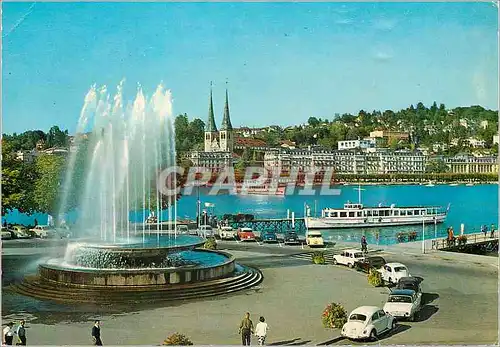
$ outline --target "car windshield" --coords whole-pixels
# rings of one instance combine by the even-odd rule
[[[361,314],[357,313],[353,313],[355,314],[351,314],[351,316],[349,318],[350,321],[363,321],[363,323],[366,319],[367,318],[366,315]]]
[[[312,238],[320,238],[323,236],[319,235],[310,235],[307,237]]]
[[[385,260],[382,258],[369,258],[368,260],[371,265],[375,267],[383,267],[381,266],[385,265]]]
[[[363,253],[354,253],[354,257],[357,258],[362,258],[363,257]]]
[[[396,272],[407,271],[406,267],[395,267],[394,270]]]
[[[389,298],[388,302],[399,303],[411,303],[412,301],[412,300],[411,296],[401,295],[390,295]]]

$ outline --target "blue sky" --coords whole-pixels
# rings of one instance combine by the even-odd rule
[[[54,124],[74,132],[85,93],[92,84],[105,85],[113,91],[122,78],[126,79],[126,98],[132,99],[139,81],[149,95],[161,80],[173,93],[175,112],[206,120],[210,80],[214,81],[214,98],[217,125],[222,121],[225,81],[229,80],[229,94],[233,126],[259,126],[271,124],[286,125],[304,122],[311,116],[331,119],[337,113],[379,109],[399,109],[421,101],[429,105],[435,100],[451,107],[477,104],[497,110],[497,9],[490,3],[203,3],[3,3],[3,96],[3,132],[9,133],[35,129],[47,130]]]

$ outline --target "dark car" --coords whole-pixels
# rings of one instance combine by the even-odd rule
[[[359,270],[367,273],[372,269],[378,269],[382,267],[386,264],[386,262],[384,258],[380,256],[373,256],[369,257],[366,257],[364,260],[356,262],[357,268]]]
[[[287,232],[284,237],[284,240],[283,240],[285,244],[300,244],[300,241],[298,235],[294,232]]]
[[[264,232],[263,234],[262,232],[261,238],[262,242],[267,243],[279,242],[278,241],[276,234],[271,232]]]
[[[406,290],[405,289],[416,291],[414,292],[419,293],[421,292],[421,288],[420,284],[423,280],[423,278],[419,277],[404,277],[400,278],[396,286],[396,289]]]

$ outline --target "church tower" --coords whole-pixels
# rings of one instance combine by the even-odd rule
[[[212,95],[212,88],[210,88],[209,108],[208,115],[208,120],[205,126],[205,131],[204,152],[213,152],[219,150],[217,129],[214,116],[213,104]]]
[[[230,117],[228,98],[228,91],[226,87],[226,97],[225,102],[224,113],[221,128],[219,134],[220,140],[219,142],[221,151],[233,152],[234,143],[233,130]]]

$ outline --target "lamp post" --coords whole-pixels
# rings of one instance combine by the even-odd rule
[[[422,252],[424,255],[425,251],[425,220],[423,217],[422,224]]]

